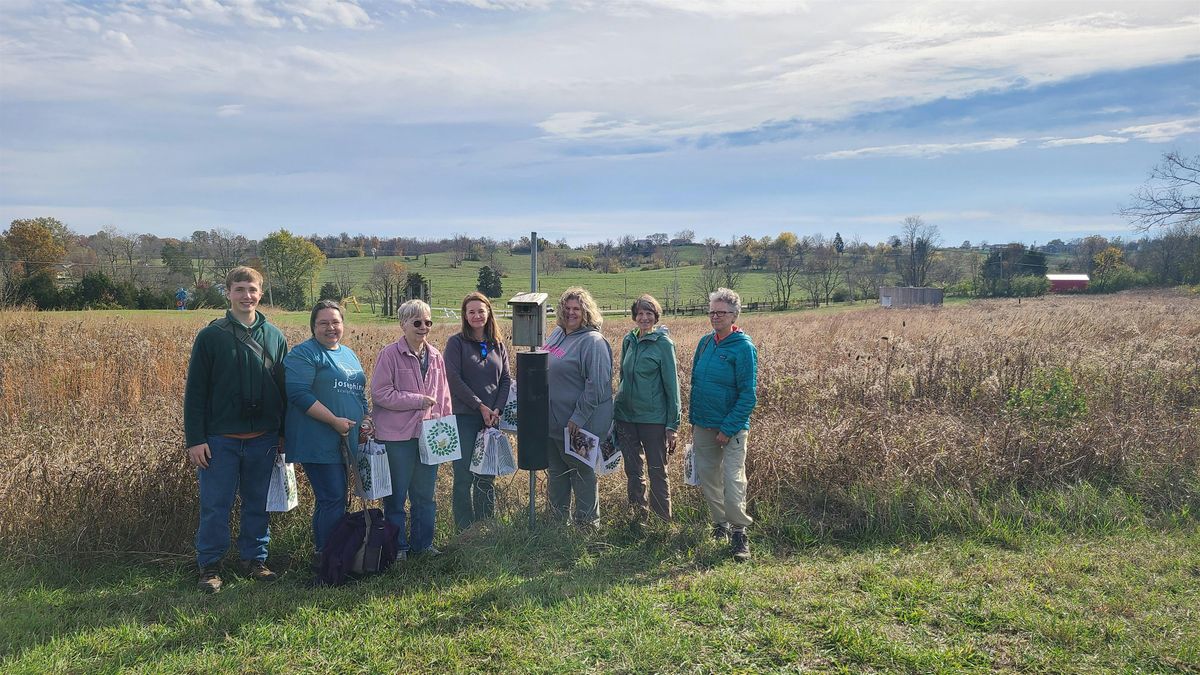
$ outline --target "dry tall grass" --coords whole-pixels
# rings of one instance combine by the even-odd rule
[[[834,315],[744,315],[741,324],[760,348],[759,405],[752,420],[749,466],[752,495],[758,508],[835,519],[829,503],[844,495],[923,489],[971,497],[999,487],[1033,488],[1081,480],[1121,487],[1152,504],[1196,500],[1200,459],[1200,298],[1173,293],[977,302],[967,306],[917,310],[871,309]],[[0,333],[0,449],[0,544],[9,552],[59,547],[82,551],[188,552],[197,514],[195,476],[182,455],[181,406],[187,357],[199,323],[102,315],[89,320],[32,312],[1,312],[5,330]],[[692,351],[708,325],[703,319],[667,320],[678,345],[685,410]],[[346,340],[361,356],[369,372],[378,351],[396,336],[396,329],[351,327]],[[1054,409],[1044,387],[1046,373],[1056,374],[1074,408]],[[606,510],[623,502],[624,480],[605,479],[603,499]],[[630,321],[610,316],[604,332],[617,349]],[[1034,406],[1010,404],[1021,390],[1033,391]],[[454,326],[437,326],[433,342],[442,345]],[[286,330],[290,345],[307,338],[305,329]],[[284,518],[306,524],[305,508]]]

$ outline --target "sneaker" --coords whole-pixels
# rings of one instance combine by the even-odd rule
[[[433,545],[429,547],[413,553],[413,555],[425,556],[434,557],[439,556],[443,553]]]
[[[198,589],[203,592],[211,594],[217,592],[221,589],[222,581],[219,575],[217,564],[200,568],[198,580]]]
[[[711,535],[713,540],[720,542],[730,540],[730,529],[728,524],[724,523],[715,523],[712,527],[712,531]]]
[[[256,581],[269,582],[277,580],[277,575],[267,567],[263,561],[259,560],[243,560],[240,564],[242,575],[250,578]]]
[[[739,562],[745,562],[751,558],[749,547],[748,537],[744,529],[737,529],[732,531],[731,552],[735,560]]]

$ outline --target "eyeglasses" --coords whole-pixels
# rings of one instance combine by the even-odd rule
[[[728,311],[709,311],[707,315],[711,318],[720,318],[733,313],[734,312]]]
[[[419,328],[423,326],[427,327],[431,327],[433,324],[433,320],[414,320],[411,325],[415,328]]]

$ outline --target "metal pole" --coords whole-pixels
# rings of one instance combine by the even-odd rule
[[[536,474],[534,469],[528,470],[529,482],[529,526],[531,530],[535,528],[536,524]],[[530,235],[531,249],[531,281],[530,292],[534,293],[538,292],[537,268],[538,246],[538,239],[537,234],[534,230]]]

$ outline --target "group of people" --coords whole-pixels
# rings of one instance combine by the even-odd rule
[[[417,299],[402,303],[397,313],[402,335],[379,353],[369,381],[356,353],[344,344],[345,316],[337,303],[323,299],[310,314],[311,338],[289,351],[282,333],[258,311],[264,278],[251,267],[231,269],[225,281],[230,311],[200,331],[193,345],[185,392],[184,417],[187,456],[198,469],[200,520],[195,538],[200,590],[216,593],[221,586],[220,563],[230,545],[230,517],[235,495],[242,497],[238,546],[241,574],[263,582],[277,577],[266,565],[269,528],[266,507],[269,480],[278,452],[302,465],[315,497],[312,526],[317,565],[332,531],[346,511],[347,461],[361,436],[371,435],[386,448],[393,494],[383,499],[384,517],[396,526],[398,557],[439,554],[434,545],[437,466],[421,463],[418,440],[424,420],[455,414],[459,441],[466,447],[484,429],[497,426],[510,392],[509,356],[487,297],[474,291],[461,301],[461,330],[448,338],[442,352],[427,341],[433,324],[429,305]],[[556,307],[556,326],[542,347],[548,354],[549,412],[548,493],[552,512],[588,530],[599,526],[598,480],[594,467],[565,452],[563,429],[573,434],[582,429],[604,439],[613,430],[623,457],[629,502],[641,518],[672,519],[670,488],[666,469],[669,455],[676,449],[681,413],[675,344],[660,321],[662,308],[651,295],[642,295],[630,308],[635,327],[623,338],[617,389],[614,397],[612,348],[600,331],[604,319],[591,295],[581,287],[565,290]],[[701,338],[693,358],[689,411],[695,472],[709,509],[714,538],[728,541],[734,558],[748,560],[745,456],[750,415],[756,403],[757,356],[753,343],[735,324],[741,309],[738,293],[722,287],[709,296],[709,320],[714,330]],[[471,472],[469,450],[453,464],[452,513],[458,531],[494,514],[494,477]]]

